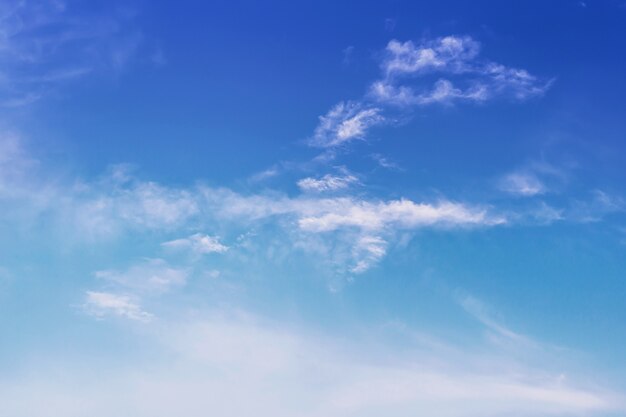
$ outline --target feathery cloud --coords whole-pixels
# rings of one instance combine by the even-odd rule
[[[534,174],[527,172],[515,172],[505,176],[500,182],[500,188],[504,191],[513,194],[524,196],[533,196],[545,193],[547,189],[543,182],[537,178]]]
[[[83,310],[88,314],[99,318],[103,318],[110,315],[138,321],[147,322],[153,318],[152,314],[143,311],[139,305],[129,296],[105,292],[87,291],[83,306]]]
[[[226,252],[229,248],[221,243],[217,237],[197,233],[188,237],[165,242],[161,244],[163,247],[173,249],[185,249],[197,254],[222,253]]]
[[[57,86],[85,76],[99,70],[118,72],[123,69],[136,53],[143,40],[140,31],[134,26],[132,14],[121,12],[114,7],[101,10],[99,15],[82,14],[80,9],[71,4],[62,1],[34,0],[29,1],[7,0],[0,5],[0,60],[4,63],[0,73],[0,107],[20,107],[34,103]]]
[[[102,270],[94,273],[95,277],[126,290],[131,290],[141,294],[161,294],[167,292],[176,287],[185,286],[189,272],[185,269],[173,268],[164,259],[145,259],[140,262],[131,266],[125,270]]]
[[[381,114],[381,109],[374,107],[367,107],[355,102],[341,102],[336,105],[324,116],[320,116],[318,125],[315,130],[313,137],[309,141],[310,145],[317,147],[335,147],[356,139],[362,139],[370,128],[381,124],[386,120]]]
[[[360,100],[338,103],[325,115],[321,117],[313,136],[309,141],[310,146],[330,148],[342,145],[354,139],[364,139],[369,129],[384,123],[390,124],[395,119],[392,115],[394,110],[404,110],[436,104],[450,105],[457,102],[483,102],[499,97],[510,97],[517,100],[523,100],[543,95],[551,86],[553,80],[543,80],[531,74],[525,69],[512,68],[492,61],[480,59],[480,43],[469,36],[447,36],[416,43],[411,41],[401,42],[393,39],[388,43],[381,64],[382,77],[372,82],[364,98]],[[428,74],[441,74],[440,78],[432,84],[423,77]]]
[[[42,417],[88,415],[95,417],[106,417],[133,410],[136,417],[167,417],[182,412],[188,417],[206,416],[206,409],[225,417],[246,415],[277,416],[336,417],[350,415],[377,416],[382,413],[395,416],[470,417],[503,415],[518,416],[566,416],[618,414],[624,410],[623,398],[607,388],[586,383],[584,375],[578,377],[551,370],[550,364],[543,360],[536,365],[500,357],[502,352],[497,345],[484,345],[479,356],[445,341],[436,340],[436,347],[416,340],[403,349],[383,343],[371,351],[371,340],[396,339],[388,334],[368,327],[366,337],[342,338],[291,328],[248,313],[230,314],[221,312],[188,320],[167,322],[163,320],[148,325],[154,331],[141,334],[166,360],[150,364],[149,371],[132,361],[133,367],[122,369],[116,367],[106,372],[94,370],[103,376],[95,381],[75,366],[63,366],[63,378],[48,368],[0,379],[0,407],[8,415],[17,416],[36,415]],[[113,311],[145,317],[123,302],[105,300],[104,305],[114,305]],[[37,392],[41,401],[32,402],[32,392]]]
[[[327,174],[318,179],[309,177],[300,180],[296,183],[302,191],[317,192],[344,190],[357,183],[358,183],[358,179],[352,175],[335,175]]]

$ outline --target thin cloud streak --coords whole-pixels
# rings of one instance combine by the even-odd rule
[[[437,104],[450,105],[459,102],[470,102],[481,103],[501,97],[508,97],[520,101],[543,95],[550,87],[554,80],[542,80],[523,69],[513,68],[480,58],[480,43],[469,36],[446,36],[424,41],[418,45],[411,41],[401,42],[393,39],[387,44],[381,64],[382,77],[371,83],[366,94],[361,100],[337,103],[326,115],[320,117],[319,123],[309,141],[310,146],[326,148],[345,146],[349,141],[365,139],[370,129],[385,124],[394,124],[397,117],[393,113]],[[440,78],[431,85],[421,80],[428,74],[439,74]]]

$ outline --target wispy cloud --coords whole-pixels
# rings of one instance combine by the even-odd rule
[[[124,68],[137,51],[142,41],[142,34],[134,25],[132,14],[121,12],[114,7],[102,10],[99,15],[83,14],[74,4],[55,0],[31,0],[25,1],[7,0],[0,7],[0,60],[5,63],[0,71],[0,105],[6,107],[18,107],[27,105],[36,101],[60,84],[74,80],[96,71],[107,70],[118,72]]]
[[[544,94],[551,84],[550,80],[541,80],[524,69],[511,68],[495,62],[479,59],[480,43],[468,36],[447,36],[432,40],[428,40],[418,45],[410,41],[402,42],[395,40],[390,41],[386,49],[386,56],[382,63],[383,78],[373,83],[370,92],[375,100],[400,106],[425,105],[436,103],[451,103],[455,101],[483,101],[500,96],[509,96],[521,100]],[[456,87],[450,79],[439,79],[430,90],[417,82],[424,74],[445,74],[453,77],[466,88]]]
[[[391,160],[387,157],[380,154],[372,154],[371,156],[372,158],[380,167],[391,170],[402,170],[402,168],[395,162]]]
[[[99,318],[103,318],[107,316],[115,316],[143,322],[148,322],[153,318],[152,314],[143,311],[139,305],[130,296],[111,293],[107,292],[86,291],[85,301],[82,307],[84,311],[88,314]]]
[[[533,173],[515,172],[505,176],[500,182],[499,186],[504,191],[513,194],[524,196],[533,196],[545,193],[547,189],[543,182],[536,177]]]
[[[262,171],[258,172],[254,174],[250,177],[250,181],[255,182],[260,182],[278,176],[280,173],[280,167],[279,167],[275,165]]]
[[[335,147],[356,139],[362,139],[370,128],[383,123],[385,119],[381,114],[381,108],[366,106],[360,103],[352,102],[341,102],[336,105],[325,115],[320,117],[319,124],[315,130],[314,134],[309,143],[313,146],[320,147]]]
[[[392,40],[388,43],[381,64],[382,77],[371,84],[364,98],[356,101],[342,102],[336,105],[325,115],[320,117],[320,121],[309,143],[313,146],[330,148],[342,145],[355,139],[364,139],[370,129],[384,123],[391,124],[397,118],[393,116],[394,111],[437,104],[453,104],[457,102],[483,102],[500,97],[509,97],[520,101],[543,95],[550,87],[552,80],[543,80],[524,69],[514,68],[480,58],[480,43],[469,36],[447,36],[424,41],[418,45],[411,41]],[[428,81],[433,74],[440,77],[434,83]]]
[[[83,311],[88,314],[102,319],[108,316],[112,316],[147,322],[152,319],[155,315],[143,311],[140,305],[142,301],[151,297],[159,296],[186,285],[190,272],[189,268],[176,268],[169,265],[165,260],[156,258],[147,258],[133,264],[126,269],[122,270],[111,269],[96,271],[93,275],[104,290],[92,291],[87,291],[85,301],[83,305]]]
[[[345,175],[335,175],[327,174],[318,179],[310,177],[304,178],[298,181],[297,184],[302,191],[319,192],[343,190],[347,189],[358,182],[358,179],[354,176],[349,174]]]
[[[497,335],[518,343],[528,343],[529,339],[522,335],[513,331],[498,321],[489,309],[481,300],[469,295],[465,295],[459,299],[459,303],[465,310],[467,312]]]
[[[586,223],[589,222],[596,222],[600,221],[607,215],[626,211],[626,200],[622,195],[611,193],[598,189],[595,189],[590,191],[591,198],[584,200],[575,200],[570,207],[566,210],[565,215],[569,218],[573,220]]]
[[[117,287],[122,288],[126,291],[132,290],[138,294],[159,294],[167,292],[176,287],[185,286],[189,272],[186,269],[170,267],[164,259],[145,259],[138,263],[131,266],[125,270],[103,270],[95,272],[95,277]]]
[[[185,238],[177,239],[162,243],[163,247],[176,250],[188,250],[196,254],[222,253],[226,252],[229,248],[220,242],[218,238],[214,236],[205,235],[198,233]]]
[[[435,228],[444,229],[498,226],[507,222],[506,218],[495,213],[491,213],[487,208],[446,201],[434,203],[418,203],[408,200],[372,201],[346,197],[322,198],[301,197],[293,198],[271,196],[244,196],[222,190],[219,197],[212,195],[213,199],[217,198],[216,213],[224,219],[248,222],[265,221],[272,218],[280,224],[283,219],[286,228],[292,232],[291,236],[300,240],[298,247],[309,250],[308,242],[312,234],[320,236],[335,248],[335,255],[331,258],[343,264],[350,264],[349,270],[353,273],[365,272],[384,257],[389,240],[396,240],[396,234],[401,231],[413,231],[423,228]],[[348,255],[338,256],[341,246],[347,246]],[[319,241],[312,246],[314,250],[319,250]],[[297,230],[292,230],[294,219]]]
[[[153,182],[140,180],[124,167],[114,167],[105,175],[93,181],[77,179],[48,179],[55,176],[36,168],[38,162],[27,153],[19,140],[9,135],[10,140],[0,142],[6,151],[0,158],[0,197],[6,205],[0,219],[7,222],[22,221],[34,222],[39,216],[45,216],[51,233],[63,230],[63,242],[107,242],[132,233],[156,233],[165,240],[164,249],[186,249],[196,255],[212,252],[223,252],[226,245],[209,235],[197,234],[181,238],[176,236],[191,230],[218,230],[245,230],[259,225],[274,224],[286,247],[318,250],[323,246],[336,248],[330,262],[352,273],[364,272],[382,259],[388,246],[396,242],[400,233],[411,233],[424,228],[434,228],[445,232],[453,229],[482,228],[532,220],[547,225],[555,220],[588,221],[624,209],[620,199],[598,191],[591,202],[565,205],[544,204],[521,208],[494,207],[489,204],[455,201],[441,197],[433,201],[416,201],[404,198],[378,199],[351,192],[349,186],[357,183],[354,175],[342,170],[337,174],[301,180],[299,185],[308,192],[293,197],[274,190],[261,193],[241,193],[225,188],[214,188],[201,185],[186,187],[169,187]],[[526,178],[513,178],[516,192],[529,195],[543,189]],[[333,194],[320,193],[334,190]]]
[[[395,39],[389,42],[385,51],[387,55],[382,64],[383,73],[387,76],[399,74],[412,74],[439,71],[454,73],[467,72],[471,70],[470,64],[479,53],[480,49],[480,44],[469,36],[460,37],[454,36],[448,36],[427,41],[417,46],[411,41],[401,42]]]
[[[352,267],[351,272],[359,274],[366,271],[376,264],[386,255],[387,241],[379,237],[375,236],[364,235],[358,239],[353,249],[353,256],[356,261],[355,265]]]
[[[51,369],[40,366],[37,372],[12,373],[11,378],[0,378],[0,408],[11,416],[36,415],[42,417],[88,414],[95,417],[109,417],[131,409],[137,417],[166,417],[182,412],[189,417],[206,416],[206,409],[222,416],[257,415],[283,417],[291,416],[336,417],[349,415],[370,416],[385,414],[397,416],[467,417],[494,416],[600,415],[623,412],[623,399],[609,389],[586,383],[584,375],[565,378],[564,372],[552,372],[546,362],[536,366],[510,359],[502,360],[497,346],[484,346],[479,357],[450,343],[439,341],[436,348],[416,341],[402,348],[379,342],[376,349],[371,349],[371,340],[386,341],[390,335],[368,327],[366,336],[348,338],[316,333],[299,327],[295,329],[249,313],[216,312],[198,317],[168,322],[163,320],[147,325],[152,331],[142,331],[141,338],[166,360],[151,363],[148,370],[134,359],[129,368],[114,367],[106,372],[87,367],[102,376],[96,380],[85,375],[79,358],[63,366],[63,379]],[[119,300],[103,302],[133,316],[144,317]],[[32,392],[37,392],[41,401],[31,402]]]
[[[463,204],[444,201],[436,204],[416,203],[410,200],[399,200],[384,202],[368,202],[352,201],[343,199],[335,201],[327,209],[321,208],[318,213],[302,216],[299,220],[299,225],[303,230],[319,232],[325,232],[347,227],[354,227],[365,230],[381,230],[387,227],[394,227],[407,229],[432,226],[464,226],[479,225],[488,226],[506,223],[506,218],[490,215],[486,209],[469,207]]]

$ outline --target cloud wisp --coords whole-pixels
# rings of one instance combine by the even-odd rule
[[[309,141],[311,147],[332,148],[343,146],[351,141],[364,139],[371,128],[387,124],[393,124],[397,117],[395,112],[437,104],[451,105],[457,102],[484,102],[501,97],[508,97],[519,101],[543,95],[550,87],[552,80],[544,80],[523,69],[514,68],[480,58],[480,43],[469,36],[446,36],[417,43],[392,40],[387,44],[381,64],[382,77],[371,84],[364,98],[356,101],[342,101],[329,110],[327,114],[319,118],[319,123]],[[434,74],[439,77],[435,82],[429,80]]]
[[[484,345],[479,352],[472,353],[439,339],[435,346],[414,341],[403,348],[379,343],[376,349],[370,349],[372,340],[384,340],[390,335],[370,328],[367,335],[348,340],[282,325],[248,313],[222,311],[186,320],[147,323],[152,332],[142,332],[141,337],[168,360],[146,364],[140,361],[129,368],[100,372],[101,378],[85,378],[80,366],[63,365],[63,379],[46,367],[10,380],[0,379],[0,409],[12,416],[36,415],[41,417],[90,415],[96,417],[106,417],[132,410],[137,417],[164,417],[183,412],[188,417],[204,416],[208,410],[225,417],[244,415],[322,417],[391,415],[396,416],[470,417],[508,415],[517,417],[558,415],[571,416],[618,412],[623,409],[622,399],[609,389],[581,385],[578,378],[509,360],[502,360],[495,345]],[[126,301],[94,293],[93,298],[110,309],[143,320],[145,315]],[[34,391],[42,401],[29,401]]]
[[[0,73],[0,107],[22,107],[38,101],[57,86],[99,71],[109,71],[118,72],[123,69],[136,53],[142,42],[142,33],[134,26],[132,13],[123,13],[113,7],[98,16],[80,13],[74,4],[62,1],[31,0],[27,1],[7,0],[0,5],[0,59],[3,63]]]
[[[101,319],[107,316],[114,316],[142,322],[149,322],[154,316],[146,311],[143,311],[141,307],[131,296],[107,292],[93,291],[86,291],[85,300],[82,306],[84,312],[97,318]]]
[[[298,187],[303,191],[308,192],[314,192],[318,193],[345,190],[358,183],[358,178],[351,174],[339,175],[327,174],[320,178],[307,177],[302,179],[297,182]]]
[[[229,249],[227,245],[222,244],[217,237],[197,233],[185,238],[177,239],[165,242],[161,244],[164,248],[174,250],[187,250],[192,252],[192,253],[200,255],[212,253],[224,253]]]

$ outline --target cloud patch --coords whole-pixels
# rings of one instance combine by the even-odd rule
[[[145,259],[144,260],[131,266],[125,270],[102,270],[94,273],[95,277],[108,283],[128,290],[132,290],[138,293],[153,294],[161,294],[169,291],[174,288],[183,286],[186,284],[189,272],[185,269],[171,267],[164,259]]]
[[[303,191],[308,192],[322,192],[342,190],[347,189],[358,182],[358,179],[352,175],[335,175],[327,174],[320,178],[307,177],[302,179],[297,182],[298,187]]]
[[[365,96],[360,100],[337,103],[326,115],[321,117],[309,144],[316,147],[331,148],[344,145],[356,139],[364,139],[370,129],[384,123],[392,124],[399,118],[394,114],[399,111],[406,113],[414,108],[439,104],[450,105],[459,102],[484,102],[500,97],[507,97],[520,101],[543,95],[550,87],[553,80],[542,79],[524,69],[509,67],[480,57],[481,44],[470,36],[446,36],[427,40],[417,44],[412,41],[391,40],[386,46],[381,63],[381,77],[371,83]],[[439,77],[435,82],[430,81],[433,76]]]
[[[381,113],[381,109],[376,107],[364,106],[363,104],[354,102],[341,102],[336,105],[324,116],[320,116],[318,125],[315,130],[313,137],[309,141],[310,145],[324,148],[335,147],[357,139],[363,139],[367,131],[373,127],[382,124],[385,120]]]
[[[85,295],[85,301],[83,305],[83,310],[88,314],[97,318],[103,318],[107,316],[115,316],[132,320],[144,322],[150,321],[154,316],[150,313],[143,311],[138,303],[134,301],[132,297],[108,292],[92,291],[87,291]]]
[[[188,250],[195,254],[202,255],[212,253],[225,253],[229,248],[220,242],[218,238],[214,236],[205,235],[198,233],[185,238],[177,239],[162,243],[163,248],[178,250]]]

